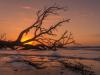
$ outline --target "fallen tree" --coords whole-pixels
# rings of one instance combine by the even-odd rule
[[[60,48],[72,43],[75,43],[75,41],[72,36],[72,33],[70,33],[67,31],[66,31],[57,39],[55,39],[55,36],[57,36],[57,33],[53,32],[57,29],[58,29],[58,27],[62,26],[63,23],[68,22],[71,20],[69,19],[65,19],[61,20],[55,24],[51,24],[47,29],[43,24],[43,22],[46,21],[48,16],[53,15],[58,15],[58,11],[63,10],[63,11],[66,9],[56,6],[53,6],[46,8],[42,10],[38,10],[36,13],[37,17],[36,21],[31,25],[25,29],[21,31],[19,35],[15,41],[5,41],[3,38],[2,40],[3,36],[0,40],[0,48],[6,48],[17,49],[21,48],[22,49],[55,49]],[[29,39],[28,39],[24,41],[20,41],[24,38],[22,37],[26,35],[25,34],[27,35],[31,30],[35,33],[33,33],[34,36]],[[28,44],[30,42],[37,42],[37,44],[36,45]],[[49,38],[45,38],[45,36],[52,36],[52,38],[48,37]]]

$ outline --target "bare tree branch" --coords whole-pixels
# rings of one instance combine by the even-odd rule
[[[37,11],[37,20],[30,26],[25,29],[21,32],[20,33],[16,41],[20,42],[24,34],[29,32],[31,30],[29,29],[36,28],[35,33],[35,37],[38,30],[42,30],[42,26],[41,28],[43,22],[46,18],[47,17],[52,14],[56,14],[58,13],[56,11],[64,9],[59,7],[53,6],[51,7],[49,7],[43,11],[41,10]]]
[[[46,7],[43,11],[42,9],[37,11],[36,14],[37,18],[35,22],[31,25],[25,29],[21,31],[19,35],[15,41],[4,41],[0,40],[0,47],[8,47],[13,49],[18,48],[21,47],[23,47],[23,49],[37,48],[38,49],[52,49],[58,47],[63,47],[68,44],[74,43],[75,42],[73,38],[71,32],[69,35],[68,31],[65,31],[59,38],[55,40],[55,36],[57,36],[57,35],[54,31],[59,27],[63,25],[63,23],[69,22],[71,20],[69,19],[65,19],[61,20],[54,24],[49,24],[51,25],[47,28],[48,27],[44,26],[44,21],[48,20],[46,18],[50,16],[51,15],[58,15],[58,12],[56,12],[60,10],[64,10],[66,9],[56,6],[52,6],[47,8]],[[25,37],[23,37],[25,33],[26,35],[29,34],[30,30],[33,30],[33,34],[34,36],[27,40],[23,41],[20,41]],[[35,42],[39,43],[34,46],[29,44],[26,44],[30,42]],[[5,35],[2,35],[0,38],[1,39],[3,39]],[[52,38],[48,37],[49,38],[45,38],[45,36],[52,36]],[[16,46],[18,47],[16,48]]]

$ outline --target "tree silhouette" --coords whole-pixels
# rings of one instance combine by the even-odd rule
[[[52,15],[56,15],[60,14],[57,12],[61,10],[65,11],[65,9],[54,5],[55,6],[51,6],[47,8],[39,10],[36,12],[37,18],[35,22],[31,25],[25,29],[21,31],[19,35],[15,41],[6,41],[1,39],[0,42],[0,48],[5,48],[7,47],[13,49],[19,49],[17,48],[22,47],[22,49],[54,49],[66,46],[68,44],[75,43],[74,38],[73,40],[72,34],[67,31],[66,31],[57,39],[53,38],[58,35],[57,34],[57,33],[54,32],[54,30],[58,29],[58,27],[62,26],[63,23],[68,22],[71,20],[69,19],[65,19],[61,20],[55,24],[51,24],[50,27],[46,28],[43,24],[44,21],[46,21],[48,16]],[[23,39],[23,35],[24,37],[26,33],[26,35],[31,31],[29,30],[33,30],[34,32],[33,34],[35,35],[29,39],[28,39],[24,41],[20,41]],[[28,44],[25,44],[31,42],[34,41],[38,43],[39,44],[34,45]],[[45,36],[52,36],[52,38],[48,37],[49,38],[45,38]]]

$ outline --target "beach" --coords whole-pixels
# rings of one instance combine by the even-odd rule
[[[81,69],[77,71],[78,70],[70,70],[72,69],[68,66],[66,67],[60,62],[64,61],[69,62],[73,65],[75,63],[79,63],[79,62],[83,64],[89,66],[87,67],[91,67],[90,72],[92,72],[96,74],[94,75],[98,75],[100,74],[99,69],[100,71],[100,63],[99,59],[100,55],[99,56],[100,52],[100,51],[92,50],[66,50],[50,51],[42,51],[26,50],[1,50],[0,53],[0,74],[3,75],[81,75],[83,74],[79,71],[83,70]],[[32,63],[29,62],[31,61]],[[87,75],[89,75],[88,73]]]

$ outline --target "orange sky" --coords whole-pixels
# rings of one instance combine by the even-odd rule
[[[22,30],[33,23],[36,17],[35,13],[37,10],[49,5],[51,5],[55,3],[61,6],[69,7],[67,12],[61,12],[60,18],[70,18],[71,20],[71,22],[66,24],[63,28],[58,31],[61,31],[66,30],[66,29],[72,32],[74,37],[76,40],[76,41],[85,45],[100,45],[100,20],[99,22],[100,18],[100,0],[0,0],[0,34],[5,33],[7,33],[7,39],[11,40],[17,38],[14,36],[17,36],[21,30]],[[51,17],[48,21],[47,23],[49,24],[52,20],[53,21],[57,19],[57,17]]]

